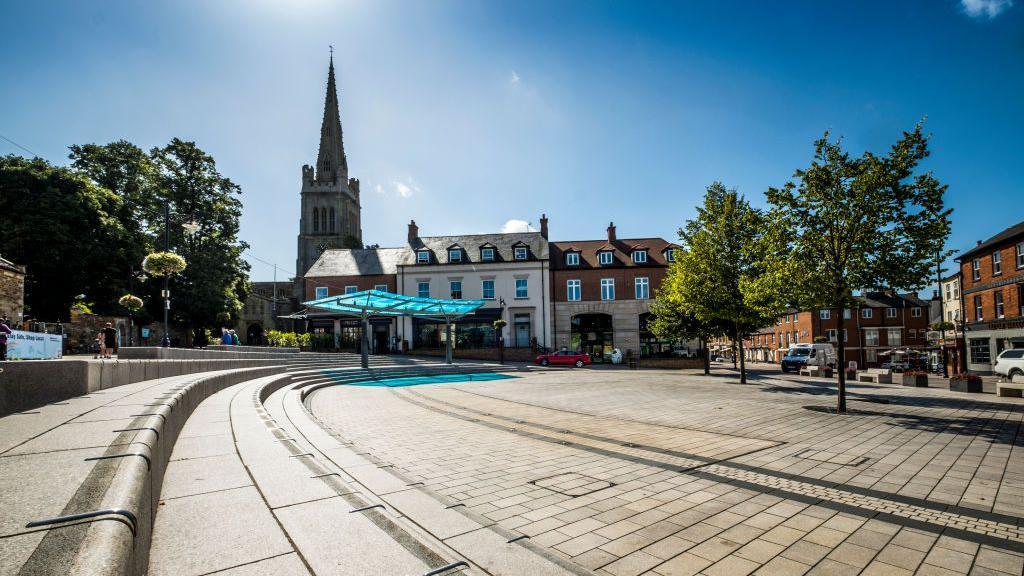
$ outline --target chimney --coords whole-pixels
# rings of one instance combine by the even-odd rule
[[[544,239],[548,239],[548,219],[545,214],[542,214],[540,221],[540,234]]]
[[[608,242],[616,242],[616,228],[613,222],[610,222],[607,231]]]
[[[976,245],[980,246],[983,242],[982,240],[977,240],[977,241]]]
[[[410,245],[414,244],[418,238],[418,227],[413,219],[408,225],[408,242]]]

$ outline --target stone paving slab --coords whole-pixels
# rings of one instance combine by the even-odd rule
[[[515,380],[422,386],[400,390],[340,387],[319,391],[309,399],[310,410],[340,438],[412,479],[585,569],[614,575],[649,574],[1021,574],[1024,564],[1019,502],[1024,485],[1020,460],[1022,401],[966,398],[946,391],[853,386],[850,403],[860,414],[839,417],[826,411],[834,401],[827,386],[775,379],[762,385],[740,386],[727,380],[669,372],[574,371],[531,375]],[[682,469],[685,459],[700,460],[699,465]]]

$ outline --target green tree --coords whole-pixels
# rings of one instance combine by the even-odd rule
[[[946,189],[930,172],[915,173],[919,163],[930,155],[920,122],[912,131],[904,133],[884,156],[867,152],[856,159],[843,149],[840,141],[830,141],[828,132],[814,143],[814,159],[808,168],[795,171],[794,182],[767,191],[768,201],[775,211],[775,233],[788,239],[789,245],[771,265],[772,276],[762,280],[779,290],[786,285],[789,298],[802,309],[831,309],[836,318],[843,318],[843,310],[852,304],[854,291],[885,287],[900,290],[919,289],[927,283],[932,265],[949,254],[943,252],[950,228],[950,210],[944,207],[943,196]],[[838,345],[838,412],[846,412],[845,379],[845,345]]]
[[[697,319],[694,315],[684,312],[681,303],[673,297],[673,291],[668,287],[675,281],[674,266],[670,270],[650,308],[652,316],[648,326],[653,333],[660,339],[674,342],[697,339],[700,343],[704,374],[710,374],[710,361],[708,351],[708,341],[715,337],[727,335],[729,331],[729,327],[723,323],[713,321],[709,322],[703,322]]]
[[[682,246],[671,269],[671,281],[664,285],[662,292],[668,289],[667,299],[678,303],[681,313],[692,315],[699,323],[716,326],[727,325],[738,350],[741,383],[746,383],[746,370],[741,341],[755,330],[775,322],[783,307],[781,299],[753,289],[757,286],[756,280],[766,273],[765,254],[773,251],[772,240],[778,236],[771,233],[767,217],[736,192],[727,190],[722,183],[716,182],[707,188],[703,204],[697,208],[698,215],[678,231]]]
[[[84,300],[93,303],[98,313],[115,313],[120,309],[116,301],[127,289],[126,263],[135,257],[138,237],[125,227],[118,216],[123,210],[121,199],[115,194],[94,184],[74,170],[54,166],[42,159],[5,156],[0,159],[0,250],[5,257],[29,267],[26,282],[26,308],[33,318],[49,321],[66,320],[77,295],[84,294]]]
[[[194,343],[203,344],[207,329],[236,321],[248,288],[247,274],[250,266],[242,259],[242,253],[249,246],[238,240],[239,222],[242,208],[239,186],[218,172],[213,158],[194,143],[175,138],[165,147],[152,149],[150,153],[154,168],[153,191],[158,206],[169,203],[170,223],[166,240],[171,250],[183,257],[188,264],[182,273],[175,275],[171,284],[173,320],[193,331]],[[156,249],[164,250],[164,217],[149,220],[150,233],[156,238]],[[159,279],[151,279],[151,294],[158,294],[162,283]],[[159,298],[150,298],[151,311],[158,313],[161,303]]]

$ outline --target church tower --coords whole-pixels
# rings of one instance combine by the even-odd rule
[[[295,296],[300,302],[311,298],[305,292],[304,275],[323,251],[329,248],[362,248],[359,180],[348,177],[348,166],[343,144],[343,138],[333,62],[332,56],[329,65],[327,86],[316,168],[308,165],[302,166],[301,211],[296,266]]]

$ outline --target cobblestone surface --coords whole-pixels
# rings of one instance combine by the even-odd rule
[[[599,574],[1020,574],[1024,573],[1024,463],[1020,430],[1024,401],[895,386],[855,386],[850,391],[852,415],[836,416],[823,409],[834,404],[833,390],[826,384],[762,375],[754,385],[739,386],[731,376],[707,377],[676,372],[579,370],[532,373],[520,379],[391,389],[341,386],[316,393],[310,408],[333,432],[438,492]]]

